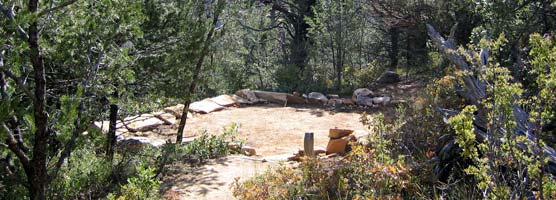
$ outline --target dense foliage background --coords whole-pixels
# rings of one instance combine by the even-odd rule
[[[422,79],[432,88],[426,95],[428,108],[438,107],[461,110],[471,102],[450,101],[461,88],[462,76],[443,52],[430,41],[425,24],[431,24],[450,41],[461,47],[459,54],[465,56],[481,80],[487,84],[489,97],[475,105],[485,109],[483,116],[487,116],[488,133],[503,135],[515,127],[510,109],[516,104],[530,115],[539,148],[543,141],[552,148],[556,142],[554,133],[556,77],[556,3],[550,0],[468,0],[460,1],[438,0],[213,0],[198,1],[190,0],[167,1],[161,0],[62,0],[40,1],[0,0],[0,199],[27,198],[105,198],[110,192],[112,198],[138,193],[147,194],[157,186],[155,161],[111,151],[112,139],[90,128],[92,121],[109,118],[110,113],[119,117],[247,88],[287,92],[331,92],[350,95],[353,89],[372,86],[380,74],[387,70],[395,71],[407,79]],[[470,123],[470,115],[477,107],[468,107],[459,117],[451,120],[452,129],[437,127],[442,121],[441,117],[420,116],[418,111],[408,112],[417,127],[436,127],[431,130],[409,130],[427,135],[421,148],[414,146],[410,148],[426,152],[432,148],[429,143],[447,132],[455,134],[455,144],[464,149],[466,175],[473,176],[475,181],[459,181],[452,176],[421,184],[435,185],[440,181],[447,184],[445,190],[419,190],[424,197],[437,197],[458,184],[478,185],[483,198],[524,197],[531,191],[555,191],[554,178],[544,174],[544,158],[534,150],[514,158],[507,152],[522,151],[515,147],[521,139],[508,136],[511,141],[484,143],[499,147],[487,150],[476,144]],[[496,166],[509,160],[516,160],[517,173],[507,173],[508,169],[470,168],[466,166]],[[490,53],[487,65],[476,64],[481,51]],[[536,180],[507,188],[524,177]],[[488,157],[477,152],[491,152]],[[132,198],[157,198],[148,196],[138,196]],[[528,173],[523,175],[519,170],[525,168]],[[426,125],[421,119],[430,119]]]

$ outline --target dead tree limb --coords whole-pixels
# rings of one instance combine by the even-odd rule
[[[480,109],[481,106],[479,101],[487,97],[486,87],[486,83],[480,80],[477,76],[473,75],[473,71],[472,67],[463,56],[457,53],[457,48],[454,42],[443,37],[431,25],[427,24],[427,31],[432,41],[439,50],[445,54],[446,58],[456,65],[456,67],[463,71],[470,72],[463,76],[464,82],[464,89],[458,92],[465,100],[469,104],[477,105]],[[526,136],[530,142],[517,144],[518,146],[524,150],[531,149],[536,154],[542,154],[549,160],[545,164],[544,169],[551,174],[556,175],[556,151],[552,148],[546,145],[542,146],[541,150],[535,145],[537,140],[534,134],[535,127],[529,120],[529,114],[518,105],[514,105],[513,108],[514,119],[517,125],[514,130],[505,130],[510,131],[512,136]],[[475,133],[481,138],[489,137],[489,132],[483,131],[488,129],[487,122],[478,115],[475,117],[474,124],[475,128],[474,129]],[[445,118],[448,118],[454,114],[453,112],[450,114],[443,112]],[[452,151],[446,148],[443,148],[442,151]]]

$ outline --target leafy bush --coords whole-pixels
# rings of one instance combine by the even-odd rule
[[[234,195],[241,199],[370,199],[394,199],[418,195],[418,188],[412,185],[412,177],[409,169],[406,165],[403,156],[391,157],[395,154],[390,151],[392,142],[381,137],[392,129],[384,124],[383,116],[378,115],[373,118],[378,120],[373,121],[377,128],[372,130],[371,139],[367,146],[352,144],[352,149],[343,159],[324,160],[305,158],[297,168],[291,168],[282,166],[275,170],[271,170],[257,177],[241,183],[237,179],[233,186]],[[371,119],[363,114],[362,120],[364,124],[370,125]]]
[[[370,87],[372,82],[373,84],[381,74],[383,72],[384,68],[382,67],[378,67],[380,66],[378,63],[374,62],[373,63],[369,63],[366,67],[361,69],[354,72],[355,81],[355,85],[361,87]]]
[[[137,176],[131,177],[128,179],[127,184],[120,189],[118,197],[113,193],[109,194],[107,198],[110,200],[136,200],[159,199],[160,197],[158,194],[159,186],[161,182],[156,178],[155,169],[143,164],[135,167],[138,173]]]
[[[306,159],[301,162],[298,168],[291,168],[282,166],[277,169],[272,169],[257,177],[241,183],[237,179],[233,186],[233,191],[235,196],[240,199],[369,199],[389,199],[400,198],[408,195],[412,191],[411,180],[409,170],[405,165],[403,159],[392,159],[372,148],[363,146],[356,146],[345,158],[339,161],[324,161],[316,159]]]
[[[210,159],[226,155],[233,152],[227,145],[231,142],[237,142],[238,125],[234,124],[224,129],[224,133],[220,135],[210,135],[204,132],[202,136],[189,143],[183,145],[167,144],[161,149],[152,147],[147,145],[132,153],[127,151],[119,151],[114,157],[114,163],[108,162],[102,153],[96,151],[103,148],[102,137],[96,133],[91,133],[79,143],[84,143],[73,152],[67,163],[61,168],[59,177],[54,179],[49,191],[50,198],[57,199],[93,199],[105,197],[106,193],[113,192],[108,198],[115,199],[157,199],[160,182],[157,175],[165,170],[166,164],[179,161],[191,164],[200,164]],[[4,197],[9,197],[8,193],[3,193]],[[12,191],[14,197],[17,191]],[[118,185],[123,183],[122,187]]]
[[[60,176],[54,180],[50,188],[51,193],[50,198],[55,199],[74,199],[95,198],[99,198],[100,196],[106,188],[107,184],[110,184],[110,176],[112,172],[112,168],[109,162],[107,162],[103,156],[100,156],[90,149],[80,149],[73,152],[67,164],[59,172]]]
[[[237,136],[239,128],[238,124],[233,124],[228,128],[224,128],[224,132],[219,135],[214,135],[208,134],[205,129],[201,135],[201,136],[184,145],[166,144],[165,146],[163,159],[167,162],[174,162],[179,160],[193,164],[197,164],[204,163],[206,160],[221,157],[233,153],[231,148],[229,146],[230,143],[239,141],[238,140]]]
[[[474,71],[481,72],[476,76],[486,84],[487,97],[475,105],[466,106],[463,111],[447,120],[455,132],[454,141],[460,149],[458,153],[462,158],[469,161],[466,165],[458,166],[469,176],[474,178],[469,182],[476,187],[474,196],[491,199],[519,199],[527,197],[548,198],[552,196],[553,186],[550,181],[554,179],[552,175],[544,173],[544,166],[547,161],[543,153],[538,151],[544,144],[541,139],[532,140],[523,134],[513,134],[518,128],[518,123],[526,123],[516,121],[515,106],[524,106],[530,114],[531,125],[538,127],[533,130],[536,135],[542,135],[541,126],[553,117],[552,109],[546,106],[553,100],[554,79],[550,59],[551,39],[542,39],[537,35],[532,37],[533,48],[531,52],[533,56],[533,68],[530,72],[543,79],[537,81],[537,88],[529,91],[524,90],[522,85],[514,80],[509,69],[494,62],[487,64],[478,64],[479,54],[460,49],[462,55],[467,55],[467,61],[473,64]],[[507,42],[503,34],[496,41],[481,40],[482,49],[492,49],[492,54],[497,55],[502,46]],[[525,101],[519,100],[525,92],[539,94]],[[476,128],[477,123],[484,123],[484,130]],[[476,117],[482,118],[483,122],[477,122]],[[470,49],[479,49],[478,47],[471,45]]]

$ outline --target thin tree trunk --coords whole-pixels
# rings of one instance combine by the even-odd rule
[[[338,56],[336,71],[336,76],[337,80],[336,87],[336,91],[340,91],[342,83],[342,74],[344,62],[344,54],[342,33],[343,27],[342,20],[343,22],[342,13],[343,12],[342,7],[344,5],[340,5],[340,12],[339,23],[337,31],[337,45],[338,43],[337,52],[337,58]]]
[[[46,199],[46,194],[48,174],[46,165],[47,157],[47,148],[49,136],[48,125],[48,119],[46,111],[46,80],[44,63],[39,44],[39,30],[38,21],[36,20],[29,26],[29,39],[28,41],[30,49],[29,54],[34,73],[35,83],[34,119],[36,130],[34,139],[33,156],[31,163],[32,170],[31,174],[27,174],[31,199],[37,199],[42,200]],[[29,0],[29,12],[34,13],[38,12],[39,0]]]
[[[417,62],[414,62],[413,54],[415,53],[414,50],[414,40],[410,31],[407,31],[406,42],[406,51],[405,49],[406,55],[406,77],[404,78],[408,79],[409,77],[409,72],[411,68],[411,67],[415,67],[412,65]]]
[[[210,29],[204,42],[202,52],[201,50],[200,56],[197,62],[194,70],[192,79],[191,83],[189,87],[185,98],[184,107],[182,111],[182,116],[178,127],[178,131],[176,140],[176,144],[181,144],[183,139],[183,135],[184,129],[187,119],[187,115],[193,94],[195,93],[197,83],[200,76],[202,70],[202,66],[206,55],[211,44],[213,35],[214,35],[215,29],[221,10],[215,10]],[[222,9],[225,3],[225,0],[219,0],[216,6],[216,9]]]
[[[390,70],[394,70],[397,68],[398,64],[398,55],[399,49],[398,45],[399,41],[399,29],[396,27],[391,27],[389,31],[390,36],[390,40],[391,44],[389,54],[390,61],[390,65],[389,66]]]
[[[4,73],[0,70],[0,99],[5,99],[8,97],[7,90],[7,84]],[[0,69],[3,69],[4,67],[4,65],[2,51],[0,48]]]
[[[116,128],[118,116],[118,112],[119,108],[117,104],[112,104],[110,105],[109,118],[109,127],[107,144],[106,151],[106,157],[107,155],[109,161],[112,162],[116,143],[117,140],[116,135]]]

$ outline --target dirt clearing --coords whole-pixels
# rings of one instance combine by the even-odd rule
[[[178,199],[233,199],[230,187],[235,178],[246,180],[267,170],[267,166],[276,166],[294,153],[303,148],[303,138],[305,132],[315,132],[315,146],[325,148],[328,141],[328,130],[335,127],[356,130],[356,136],[366,133],[364,126],[359,122],[360,114],[356,112],[337,112],[327,111],[321,108],[306,108],[286,107],[270,104],[265,105],[244,107],[238,108],[232,107],[221,111],[203,115],[196,115],[192,118],[188,119],[185,132],[187,140],[192,140],[203,130],[207,130],[211,134],[221,134],[224,128],[236,122],[240,127],[238,136],[246,141],[246,145],[254,147],[258,155],[249,157],[241,155],[234,155],[211,161],[187,174],[179,173],[179,170],[164,177],[163,189],[180,197]],[[171,127],[166,127],[154,131],[144,136],[162,139],[174,139],[176,130]]]

